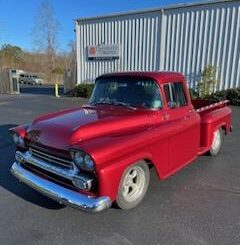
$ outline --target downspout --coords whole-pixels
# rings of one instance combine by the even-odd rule
[[[159,70],[164,70],[165,66],[165,55],[166,39],[166,17],[164,9],[161,9],[161,13],[160,34],[160,42],[159,59]]]

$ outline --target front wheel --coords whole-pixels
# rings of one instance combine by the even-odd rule
[[[221,149],[223,138],[223,133],[222,129],[218,129],[214,132],[212,144],[210,150],[210,154],[213,156],[217,155]]]
[[[138,205],[143,199],[147,191],[149,184],[150,179],[149,168],[145,161],[140,161],[126,169],[121,179],[116,200],[116,203],[119,208],[126,210],[130,209]]]

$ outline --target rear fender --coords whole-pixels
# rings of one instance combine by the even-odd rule
[[[231,110],[229,107],[225,107],[220,109],[212,111],[203,115],[202,114],[201,127],[201,147],[204,147],[208,149],[210,148],[213,140],[214,133],[217,129],[222,128],[225,132],[225,134],[228,134],[231,130]]]

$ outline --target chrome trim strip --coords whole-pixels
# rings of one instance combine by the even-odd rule
[[[69,169],[63,168],[59,166],[55,166],[41,159],[39,159],[33,156],[32,155],[29,151],[25,152],[16,151],[15,156],[16,160],[19,159],[19,156],[26,162],[50,172],[65,178],[71,180],[74,178],[72,177],[77,177],[79,173],[79,171],[75,165],[73,165],[73,169]]]
[[[34,174],[20,166],[16,161],[11,168],[11,173],[17,178],[24,183],[41,193],[58,202],[62,204],[68,205],[88,212],[98,212],[110,207],[111,205],[111,201],[109,197],[105,196],[100,197],[96,198],[93,198],[89,196],[78,193],[63,187],[44,179]]]
[[[55,163],[67,168],[71,168],[72,166],[72,161],[63,159],[49,154],[43,152],[35,149],[33,148],[29,148],[29,152],[32,152],[32,155],[35,155],[33,156],[41,158],[51,163]]]

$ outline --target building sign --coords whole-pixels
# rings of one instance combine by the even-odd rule
[[[120,48],[118,44],[113,44],[111,45],[102,45],[92,46],[88,46],[87,50],[88,57],[87,55],[88,60],[110,60],[119,59],[120,57]]]

